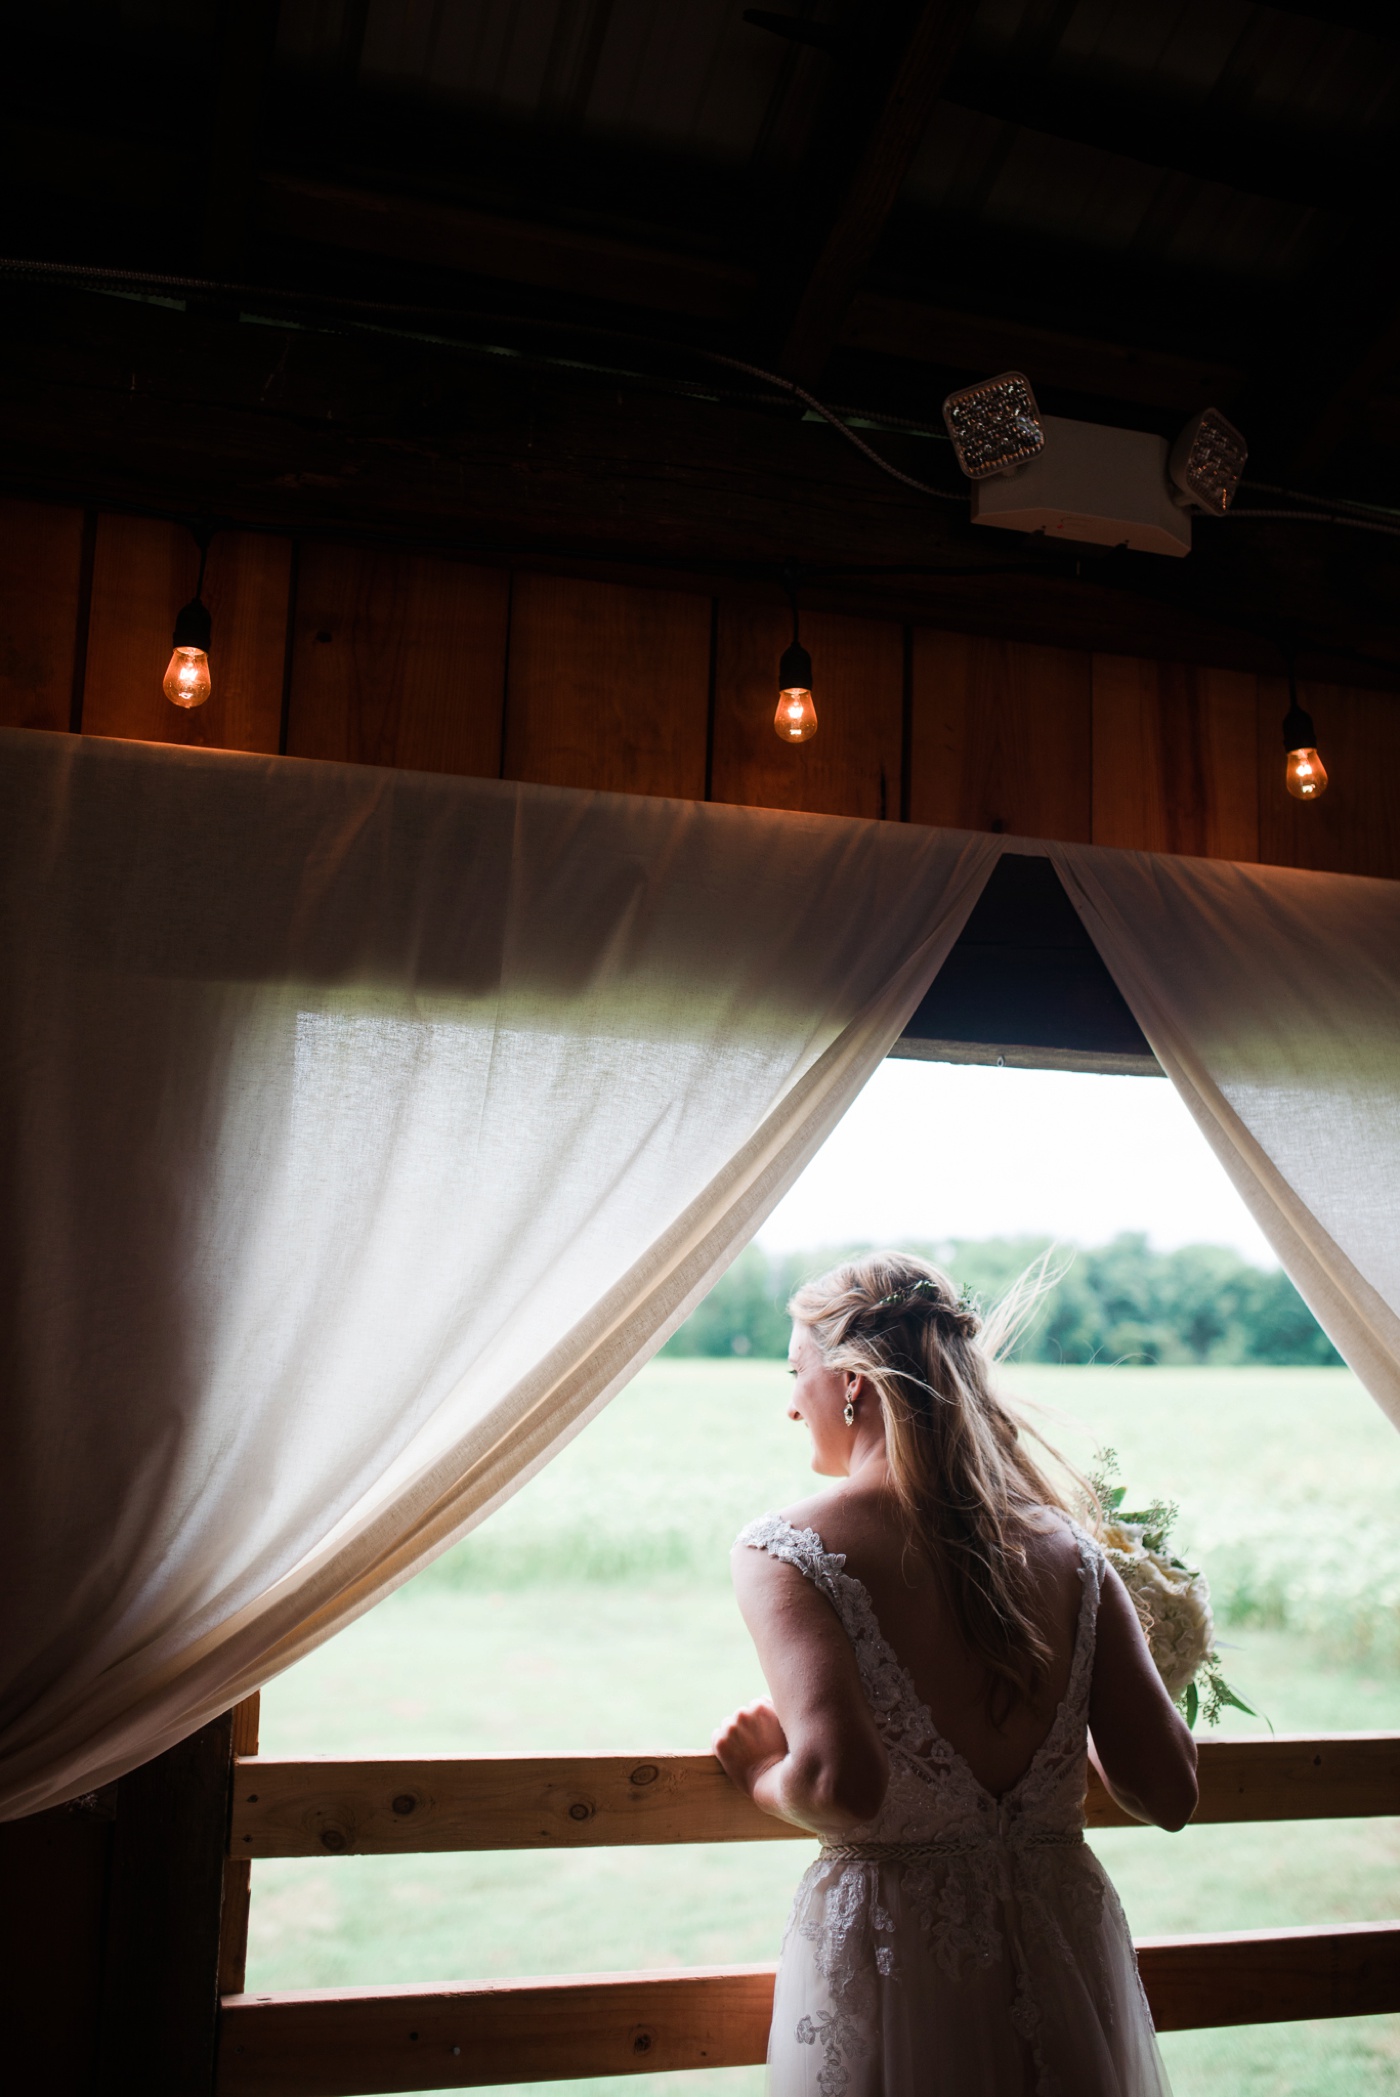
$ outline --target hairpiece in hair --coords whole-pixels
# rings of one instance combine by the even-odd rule
[[[875,1309],[897,1306],[905,1309],[922,1300],[935,1317],[940,1315],[953,1320],[960,1335],[966,1337],[974,1335],[980,1323],[979,1307],[973,1291],[966,1284],[961,1290],[956,1304],[947,1303],[940,1298],[937,1284],[930,1277],[919,1277],[876,1301]]]
[[[921,1294],[937,1300],[937,1285],[927,1277],[920,1277],[913,1281],[877,1300],[877,1309],[898,1303],[902,1304]]]

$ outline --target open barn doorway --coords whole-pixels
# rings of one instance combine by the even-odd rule
[[[1081,1465],[1110,1445],[1134,1494],[1180,1501],[1179,1539],[1212,1578],[1231,1677],[1281,1734],[1400,1728],[1399,1553],[1400,1443],[1313,1323],[1144,1042],[1044,860],[1007,859],[906,1037],[762,1231],[673,1341],[608,1411],[493,1519],[423,1575],[263,1692],[264,1754],[532,1754],[702,1749],[716,1719],[762,1687],[727,1585],[728,1541],[747,1518],[811,1490],[801,1438],[785,1419],[783,1298],[794,1282],[849,1246],[895,1242],[929,1250],[976,1290],[992,1295],[1051,1239],[1068,1264],[1006,1380],[1048,1411],[1047,1432]],[[773,1957],[802,1859],[782,1843],[274,1861],[255,1866],[248,1990],[686,1967]],[[1138,1935],[1374,1919],[1393,1912],[1400,1821],[1200,1827],[1173,1838],[1141,1829],[1096,1834]],[[1400,2083],[1400,2017],[1167,2034],[1164,2045],[1178,2097],[1241,2090],[1283,2097],[1382,2096]],[[761,2069],[608,2082],[608,2097],[693,2082],[695,2097],[758,2097]],[[1258,1734],[1261,1721],[1228,1711],[1223,1735]]]

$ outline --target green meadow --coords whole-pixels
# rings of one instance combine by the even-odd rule
[[[781,1363],[661,1358],[489,1524],[263,1693],[264,1752],[359,1754],[611,1750],[639,1754],[704,1747],[718,1717],[763,1688],[727,1585],[727,1547],[744,1520],[811,1491],[802,1431],[787,1422]],[[1229,1676],[1278,1732],[1400,1727],[1400,1439],[1345,1369],[1050,1368],[1034,1364],[1007,1373],[1048,1437],[1080,1464],[1111,1444],[1132,1501],[1160,1494],[1181,1503],[1177,1541],[1210,1575]],[[721,1963],[774,1958],[805,1844],[270,1862],[255,1866],[248,1987],[253,1991]],[[1139,1935],[1384,1918],[1400,1913],[1400,1820],[1107,1833],[1094,1837]],[[1169,2035],[1162,2041],[1178,2097],[1375,2097],[1400,2091],[1400,2017]],[[585,2084],[592,2097],[704,2097],[758,2097],[761,2069]],[[1230,1712],[1221,1731],[1255,1733],[1264,1725]]]

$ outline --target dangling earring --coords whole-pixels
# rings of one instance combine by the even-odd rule
[[[843,1417],[846,1425],[851,1428],[855,1423],[856,1414],[855,1403],[853,1397],[848,1396],[843,1409]]]

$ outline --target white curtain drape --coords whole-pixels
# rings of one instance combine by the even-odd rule
[[[1308,1305],[1356,1373],[1395,1424],[1400,1427],[1400,882],[1057,844],[1046,848],[1151,1046]]]
[[[0,732],[0,968],[4,1413],[0,1429],[0,1814],[25,1814],[99,1784],[164,1748],[347,1623],[500,1503],[594,1414],[667,1337],[782,1195],[900,1032],[969,913],[1003,841],[896,826],[12,732]]]

